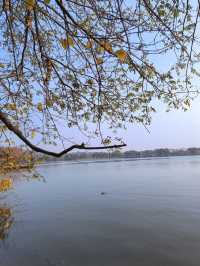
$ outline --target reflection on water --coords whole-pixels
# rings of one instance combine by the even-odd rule
[[[0,204],[0,241],[2,241],[6,239],[8,237],[9,231],[14,221],[14,220],[11,209],[10,208],[6,206],[1,206]]]
[[[0,195],[0,266],[125,266],[199,266],[200,258],[200,229],[200,157],[184,157],[180,158],[157,159],[137,161],[125,161],[72,164],[68,163],[64,164],[44,165],[38,168],[40,179],[36,175],[25,179],[21,173],[14,180],[13,189]]]
[[[14,217],[13,210],[8,206],[7,201],[8,191],[12,189],[14,189],[15,185],[19,185],[21,181],[22,182],[29,182],[35,180],[45,182],[45,178],[39,173],[35,170],[34,171],[24,172],[20,171],[16,173],[11,173],[11,177],[6,177],[0,178],[0,230],[0,242],[4,241],[8,238],[9,234],[9,232],[14,223]]]

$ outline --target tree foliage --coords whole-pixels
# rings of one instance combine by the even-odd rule
[[[125,127],[127,123],[140,123],[147,127],[151,121],[151,114],[156,111],[155,98],[167,104],[167,109],[178,108],[188,109],[191,101],[197,91],[191,81],[199,77],[198,64],[200,56],[198,49],[198,27],[199,5],[189,0],[176,1],[140,0],[130,1],[124,0],[0,0],[0,128],[1,134],[0,139],[12,145],[13,136],[8,134],[8,129],[14,133],[31,148],[40,152],[46,152],[33,144],[35,137],[44,143],[57,144],[57,137],[62,141],[69,137],[60,133],[59,123],[68,128],[76,127],[83,132],[87,132],[88,123],[90,128],[90,134],[101,138],[101,144],[108,145],[111,141],[111,137],[105,137],[101,129],[101,123],[107,124],[110,129]],[[74,148],[85,149],[86,145],[82,143],[68,148],[66,152]]]

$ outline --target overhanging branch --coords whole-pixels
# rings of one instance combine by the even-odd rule
[[[126,146],[126,144],[115,145],[105,146],[87,147],[86,147],[84,143],[83,143],[79,145],[77,144],[73,145],[66,149],[58,153],[46,150],[39,147],[31,143],[16,126],[13,125],[9,119],[6,114],[1,111],[0,112],[0,121],[2,121],[8,129],[16,135],[20,139],[29,147],[34,151],[40,153],[56,157],[60,157],[65,154],[69,152],[74,149],[85,150],[99,150],[115,148],[120,148]]]

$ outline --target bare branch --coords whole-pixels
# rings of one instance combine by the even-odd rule
[[[40,153],[56,157],[60,157],[74,149],[85,150],[98,150],[109,149],[125,147],[126,145],[127,144],[115,145],[105,146],[99,147],[101,146],[91,147],[86,147],[84,143],[83,143],[79,145],[73,145],[66,149],[58,153],[46,150],[39,147],[31,143],[23,134],[18,128],[13,125],[9,119],[6,114],[0,111],[0,120],[5,124],[7,128],[11,131],[17,136],[29,147],[34,151]]]

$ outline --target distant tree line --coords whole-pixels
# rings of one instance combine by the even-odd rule
[[[119,150],[110,151],[102,152],[73,152],[66,154],[60,158],[57,158],[50,156],[35,153],[31,151],[29,153],[22,149],[14,147],[10,148],[0,147],[0,165],[3,169],[4,160],[8,157],[11,164],[13,163],[13,158],[17,158],[17,159],[25,162],[24,156],[30,156],[37,159],[44,161],[61,161],[84,160],[113,159],[118,158],[116,159],[137,158],[162,157],[179,156],[187,156],[200,155],[200,148],[193,147],[186,149],[174,149],[162,148],[150,150],[144,150],[140,151],[134,150],[130,150],[123,152]]]
[[[174,149],[162,148],[150,150],[144,150],[140,151],[132,150],[122,152],[119,150],[111,152],[73,152],[62,157],[62,160],[67,161],[74,160],[85,160],[89,159],[91,160],[96,159],[100,159],[129,158],[139,158],[156,157],[160,157],[181,156],[200,155],[200,148],[192,147],[191,148],[185,149]],[[46,156],[45,155],[44,160],[49,161],[61,160],[60,158],[57,159],[50,156]]]

